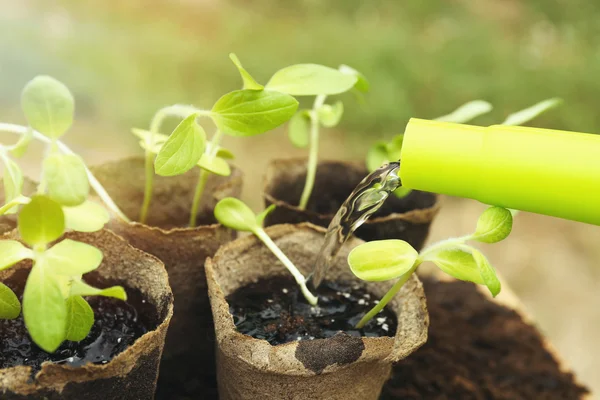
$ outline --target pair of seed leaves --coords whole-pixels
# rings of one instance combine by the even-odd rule
[[[434,244],[420,254],[407,242],[400,240],[386,240],[369,242],[358,246],[351,251],[348,257],[348,262],[352,271],[357,277],[366,281],[384,281],[398,278],[412,270],[414,266],[426,261],[431,261],[444,272],[458,279],[486,285],[494,297],[500,292],[501,286],[494,269],[484,255],[478,250],[466,244],[469,239],[484,243],[495,243],[505,239],[511,233],[513,221],[511,211],[501,207],[489,207],[479,218],[475,232],[470,235],[456,239],[451,239]]]
[[[87,336],[94,322],[94,315],[93,311],[83,296],[105,296],[126,300],[126,294],[123,288],[117,286],[99,290],[82,281],[82,275],[95,270],[101,263],[103,256],[100,250],[91,245],[66,238],[48,247],[62,236],[66,228],[65,215],[60,204],[45,195],[35,195],[20,211],[18,217],[18,229],[22,240],[28,247],[16,240],[0,240],[0,270],[4,270],[25,259],[33,260],[33,266],[28,277],[23,294],[23,316],[30,336],[39,347],[48,352],[54,352],[64,340],[81,341]],[[21,310],[17,296],[5,285],[0,283],[0,318],[8,319],[17,318]]]
[[[276,128],[292,118],[298,109],[298,101],[292,96],[325,95],[342,93],[355,86],[358,80],[357,75],[316,64],[298,64],[281,69],[274,74],[266,85],[259,84],[246,70],[235,55],[231,54],[231,59],[241,75],[244,85],[243,89],[234,91],[224,95],[215,103],[210,111],[199,111],[188,116],[178,125],[170,136],[137,130],[136,134],[141,138],[144,148],[156,153],[155,166],[156,173],[163,176],[170,176],[182,174],[197,166],[219,175],[230,175],[230,168],[222,158],[231,158],[231,153],[219,148],[213,148],[206,140],[206,133],[197,121],[198,117],[209,116],[221,132],[230,136],[247,137],[263,133]],[[341,113],[334,107],[328,106],[328,112],[324,111],[326,121],[339,120]]]

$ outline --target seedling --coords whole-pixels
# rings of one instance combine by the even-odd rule
[[[69,151],[64,151],[65,147],[57,141],[70,127],[73,121],[74,103],[71,93],[61,82],[46,76],[38,76],[28,83],[22,92],[22,108],[30,126],[17,144],[12,146],[0,146],[0,154],[5,166],[4,180],[6,199],[6,204],[0,208],[0,214],[18,213],[18,229],[21,239],[27,246],[17,240],[0,240],[0,270],[4,270],[25,259],[33,260],[33,266],[25,284],[22,308],[25,323],[32,340],[45,351],[54,352],[64,340],[81,341],[87,336],[94,322],[94,312],[83,297],[96,295],[127,299],[124,289],[117,286],[102,290],[92,287],[83,281],[82,275],[97,269],[103,258],[102,252],[94,246],[68,239],[58,241],[67,229],[85,232],[100,230],[109,219],[108,212],[101,206],[88,200],[89,190],[88,172],[81,158]],[[22,155],[34,136],[42,136],[48,144],[46,154],[42,163],[42,173],[36,194],[29,198],[22,194],[23,176],[19,167],[8,155]],[[4,284],[0,284],[0,318],[13,319],[19,316],[21,309],[17,296]]]
[[[500,292],[501,286],[494,269],[484,255],[479,250],[466,243],[470,241],[476,241],[484,243],[495,243],[504,240],[510,233],[512,229],[513,217],[509,210],[499,207],[489,207],[479,218],[476,229],[473,234],[441,241],[426,248],[419,253],[407,241],[391,239],[364,243],[353,249],[348,256],[348,262],[353,273],[359,278],[366,281],[385,281],[398,279],[392,287],[374,307],[357,323],[357,328],[361,328],[382,310],[403,286],[422,263],[428,261],[433,263],[444,272],[453,277],[462,280],[485,285],[494,297]]]
[[[318,303],[318,298],[311,293],[307,287],[306,283],[306,279],[292,262],[281,250],[266,233],[263,228],[263,222],[267,215],[276,208],[273,204],[257,215],[245,204],[241,200],[229,197],[222,200],[217,203],[214,212],[216,218],[222,225],[238,231],[247,232],[251,232],[263,242],[267,247],[283,264],[293,276],[300,288],[308,303],[314,306]]]

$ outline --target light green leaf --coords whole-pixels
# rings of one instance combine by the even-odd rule
[[[432,256],[428,257],[427,260],[431,261],[439,267],[442,271],[455,278],[480,284],[484,283],[475,260],[471,253],[459,248],[453,248],[451,249],[445,249],[437,252]]]
[[[477,223],[477,228],[471,239],[486,243],[495,243],[504,240],[511,233],[513,221],[511,212],[507,209],[493,206],[486,209],[480,216]]]
[[[21,99],[22,108],[30,126],[48,137],[52,139],[56,139],[63,135],[72,125],[74,112],[74,100],[72,95],[68,88],[61,82],[49,76],[37,76],[26,85],[22,92]]]
[[[219,201],[215,207],[214,214],[217,220],[220,223],[225,226],[240,231],[248,231],[253,232],[260,228],[255,215],[250,208],[239,199],[229,197]]]
[[[5,166],[3,180],[5,198],[5,202],[8,203],[20,196],[23,188],[23,177],[21,169],[16,163],[6,156],[2,156]],[[3,214],[13,214],[18,210],[18,206],[14,206]]]
[[[345,74],[338,70],[324,66],[315,64],[297,64],[282,69],[276,72],[267,84],[266,89],[272,90],[297,96],[328,95],[340,94],[349,90],[355,85],[358,79],[355,75]]]
[[[493,108],[491,104],[485,101],[481,100],[474,100],[463,105],[451,113],[434,119],[437,121],[440,121],[458,123],[465,123],[479,116],[490,112]]]
[[[9,287],[5,285],[0,282],[0,319],[14,319],[18,317],[21,310],[21,306],[19,301],[17,297],[13,291]]]
[[[14,240],[0,240],[0,270],[4,270],[25,259],[33,259],[34,255],[31,249],[29,249],[24,246],[19,242]]]
[[[353,273],[359,278],[366,281],[384,281],[397,278],[409,271],[414,265],[418,257],[418,252],[408,243],[402,240],[391,239],[368,242],[360,245],[352,250],[348,256],[348,263]]]
[[[65,227],[65,219],[64,214],[60,205],[51,199],[45,196],[38,195],[33,197],[30,202],[23,207],[18,217],[18,228],[22,239],[31,246],[40,245],[45,245],[57,239],[63,234]]]
[[[26,326],[30,336],[35,343],[45,351],[51,353],[55,351],[65,339],[67,319],[67,309],[65,300],[58,280],[53,274],[49,274],[43,258],[35,263],[30,273],[26,283],[23,298],[23,313]]]
[[[233,53],[230,53],[229,57],[237,68],[243,80],[244,84],[243,88],[253,90],[261,90],[265,88],[262,85],[256,82],[256,81],[243,67],[237,56]]]
[[[268,90],[261,91],[249,90],[237,90],[224,95],[216,102],[211,111],[211,116],[219,129],[225,133],[234,136],[250,136],[266,132],[280,126],[291,118],[298,108],[297,100],[286,94]]]
[[[228,176],[231,174],[231,170],[229,164],[223,159],[216,156],[212,157],[208,156],[205,152],[201,157],[197,165],[202,168],[208,171],[221,176]]]
[[[123,287],[119,286],[115,286],[103,289],[99,289],[89,285],[83,281],[79,279],[73,279],[71,287],[71,295],[88,296],[99,296],[115,298],[120,300],[127,301],[127,295]]]
[[[307,147],[310,141],[310,112],[307,110],[301,110],[294,115],[291,119],[288,125],[288,136],[290,140],[294,146],[299,148],[303,148]]]
[[[139,141],[139,146],[145,151],[149,151],[154,154],[158,154],[162,148],[164,144],[164,142],[155,143],[151,146],[147,143],[143,141]]]
[[[256,216],[256,221],[258,225],[262,227],[264,223],[265,218],[270,214],[276,209],[276,204],[272,204],[269,206],[264,210]]]
[[[60,275],[71,276],[82,275],[98,268],[103,258],[102,252],[94,246],[84,243],[75,241],[70,239],[64,239],[46,251],[43,256],[46,260],[46,264],[52,273]]]
[[[78,155],[54,153],[46,157],[43,164],[43,179],[45,180],[48,190],[48,197],[62,205],[69,206],[76,206],[82,204],[87,198],[89,194],[89,183],[86,168],[82,159]]]
[[[490,291],[493,297],[495,297],[500,293],[501,289],[501,284],[498,278],[494,269],[491,265],[486,257],[482,253],[475,249],[473,249],[472,254],[474,258],[482,279],[484,283]]]
[[[229,150],[220,146],[216,145],[217,149],[215,153],[217,157],[225,159],[234,159],[235,157],[233,153]],[[206,145],[205,154],[212,154],[213,152],[213,144],[207,141]]]
[[[94,313],[91,307],[83,297],[79,296],[71,296],[66,300],[67,314],[66,340],[78,342],[84,340],[89,333],[94,323]]]
[[[400,160],[402,147],[403,146],[404,134],[399,134],[394,136],[391,141],[387,143],[386,148],[387,148],[388,156],[390,161],[396,161]]]
[[[110,220],[110,216],[107,210],[102,206],[97,203],[89,200],[78,206],[72,207],[63,207],[65,218],[66,229],[68,229],[80,232],[95,232],[103,228],[106,223]]]
[[[403,198],[409,195],[412,191],[412,189],[405,187],[400,187],[393,192],[396,197],[399,198]]]
[[[155,160],[155,170],[158,175],[165,176],[171,176],[183,174],[188,171],[196,165],[200,159],[206,147],[206,135],[204,129],[196,122],[197,114],[191,114],[180,123],[175,129],[169,138],[162,147]]]
[[[355,76],[358,78],[354,86],[355,89],[362,93],[368,92],[370,85],[368,81],[364,75],[355,69],[349,66],[343,64],[338,67],[339,71],[345,74]]]
[[[369,149],[367,153],[366,160],[366,165],[369,172],[372,172],[381,167],[381,166],[390,162],[388,154],[387,149],[386,143],[382,141],[378,141],[372,145]]]
[[[517,125],[521,125],[535,118],[541,114],[559,105],[563,102],[561,98],[551,98],[538,103],[528,108],[512,114],[508,116],[506,120],[501,125],[509,125],[513,126]]]
[[[337,125],[341,119],[344,109],[343,103],[341,101],[337,101],[334,105],[325,104],[319,108],[317,112],[320,123],[325,127],[331,128]]]
[[[26,134],[22,135],[16,144],[10,147],[10,152],[16,157],[20,157],[24,155],[30,144],[33,138],[33,131],[31,127],[28,127]]]
[[[162,144],[168,140],[169,136],[161,133],[153,133],[147,130],[140,129],[136,128],[131,128],[131,132],[143,142],[146,144],[154,143],[155,145]]]

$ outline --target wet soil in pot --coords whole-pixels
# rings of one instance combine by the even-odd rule
[[[391,380],[385,385],[380,400],[413,399],[557,399],[579,399],[588,391],[574,382],[573,374],[562,372],[558,363],[543,345],[543,339],[536,328],[526,323],[515,311],[490,301],[473,284],[465,282],[441,282],[428,278],[422,279],[426,294],[431,323],[427,343],[413,354],[395,366]]]
[[[356,283],[334,282],[326,281],[318,288],[319,304],[314,307],[307,303],[295,281],[290,277],[269,277],[240,288],[226,298],[238,332],[260,339],[266,340],[272,345],[276,345],[296,341],[331,338],[342,332],[353,337],[371,337],[394,336],[397,325],[396,316],[391,310],[384,309],[362,329],[356,329],[355,324],[360,321],[363,315],[376,304],[377,299]]]

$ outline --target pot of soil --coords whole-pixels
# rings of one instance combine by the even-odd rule
[[[579,383],[549,343],[540,333],[525,313],[520,303],[503,281],[501,294],[493,300],[485,287],[468,282],[458,281],[440,273],[421,275],[427,300],[431,323],[428,342],[408,358],[396,364],[393,369],[392,378],[385,384],[380,400],[418,399],[544,399],[591,399],[588,390]]]
[[[302,210],[297,206],[305,183],[307,159],[272,160],[267,169],[264,185],[264,198],[267,206],[274,204],[278,207],[266,218],[265,226],[286,223],[294,223],[309,222],[326,228],[337,211],[354,189],[369,173],[362,163],[335,161],[320,161],[317,168],[314,188],[306,210]],[[407,241],[417,250],[421,248],[428,235],[431,223],[439,209],[439,197],[435,194],[418,191],[413,191],[402,199],[391,194],[382,207],[353,234],[366,241],[389,239],[399,239]]]
[[[128,302],[108,298],[90,297],[89,302],[95,312],[95,323],[87,338],[80,342],[64,342],[55,353],[48,354],[33,344],[26,331],[22,316],[14,320],[0,320],[0,398],[7,400],[39,399],[50,400],[153,399],[156,386],[159,364],[168,326],[173,313],[173,298],[164,266],[158,259],[132,247],[116,235],[106,230],[90,234],[70,233],[64,237],[94,245],[103,252],[104,258],[99,268],[85,277],[87,282],[99,287],[107,287],[117,284],[124,287],[128,296]],[[22,262],[0,273],[0,280],[9,286],[20,296],[31,267],[31,262]],[[4,238],[18,238],[16,232],[7,233]]]
[[[291,276],[264,245],[252,235],[223,246],[212,260],[207,260],[206,268],[217,339],[217,367],[220,399],[327,399],[362,400],[377,399],[383,384],[390,374],[392,363],[407,357],[427,340],[428,314],[421,283],[416,277],[411,278],[385,310],[361,330],[353,328],[362,316],[391,287],[387,282],[367,283],[357,280],[350,271],[346,261],[348,252],[363,241],[355,238],[349,240],[328,272],[328,279],[319,289],[319,306],[309,306]],[[311,270],[324,238],[324,229],[310,224],[272,226],[266,229],[267,233],[305,275]]]
[[[175,312],[167,337],[161,368],[157,397],[168,399],[189,396],[196,397],[208,387],[215,387],[214,330],[208,296],[204,265],[206,258],[214,255],[219,247],[235,238],[236,233],[217,224],[213,214],[214,207],[220,199],[231,196],[238,197],[242,187],[242,175],[239,169],[233,168],[229,178],[210,174],[198,214],[198,227],[187,229],[195,187],[198,180],[199,169],[195,168],[185,174],[172,177],[155,176],[153,194],[146,224],[136,223],[126,223],[115,217],[106,227],[124,238],[132,245],[159,258],[165,265],[175,300]],[[124,213],[134,219],[139,215],[144,193],[144,158],[136,157],[109,163],[91,168],[94,174]]]

